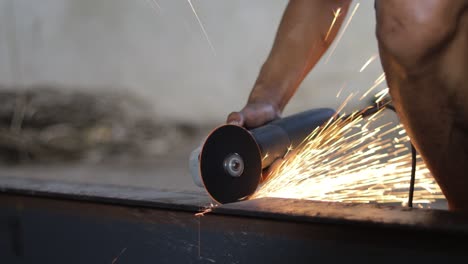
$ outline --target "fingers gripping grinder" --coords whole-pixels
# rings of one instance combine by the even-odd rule
[[[322,125],[335,115],[335,111],[330,109],[314,109],[276,120],[261,127],[252,130],[248,130],[242,127],[233,125],[224,125],[212,131],[205,141],[203,145],[193,151],[190,157],[190,170],[194,181],[199,187],[204,187],[212,198],[220,203],[228,203],[245,199],[254,193],[260,183],[262,171],[273,163],[276,159],[281,158],[287,153],[289,147],[299,145],[313,130]]]

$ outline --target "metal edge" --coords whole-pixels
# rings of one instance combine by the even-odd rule
[[[212,212],[208,214],[225,215],[236,217],[248,217],[281,221],[310,223],[352,225],[382,227],[452,233],[462,235],[468,235],[468,214],[451,212],[441,210],[408,208],[375,204],[349,204],[290,199],[270,198],[257,199],[227,204],[212,208]],[[37,198],[46,198],[126,206],[142,207],[166,210],[175,210],[196,213],[210,205],[210,200],[207,195],[201,193],[151,189],[108,185],[94,185],[65,182],[38,180],[19,178],[0,177],[0,194],[10,194],[26,196]]]

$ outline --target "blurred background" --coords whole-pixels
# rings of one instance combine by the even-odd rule
[[[1,175],[32,178],[86,182],[92,184],[113,184],[189,190],[197,189],[192,183],[187,167],[189,154],[214,127],[223,123],[228,113],[242,108],[259,71],[272,45],[276,30],[287,1],[251,0],[228,1],[212,0],[79,0],[0,0],[0,151]],[[356,14],[333,53],[329,52],[304,82],[301,88],[286,109],[285,115],[317,107],[337,108],[350,93],[364,93],[383,72],[377,58],[363,72],[359,71],[370,57],[377,55],[373,1],[362,1]],[[369,105],[370,100],[354,100],[348,104],[347,111],[356,110]],[[388,119],[398,122],[393,114],[389,113]],[[341,95],[338,99],[336,94],[343,88]],[[386,87],[383,83],[375,92]]]

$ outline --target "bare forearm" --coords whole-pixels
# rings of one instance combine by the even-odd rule
[[[335,37],[345,17],[350,4],[352,0],[291,0],[282,18],[273,47],[269,56],[262,68],[251,94],[249,98],[249,103],[263,102],[272,104],[281,112],[294,93],[301,82],[307,74],[320,59],[327,49]],[[335,21],[335,15],[338,11],[339,13]]]

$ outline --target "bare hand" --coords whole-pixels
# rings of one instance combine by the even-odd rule
[[[228,124],[232,124],[242,126],[249,128],[255,128],[265,124],[273,120],[280,118],[280,112],[278,108],[269,103],[249,103],[239,112],[233,112],[228,116],[227,121]]]

